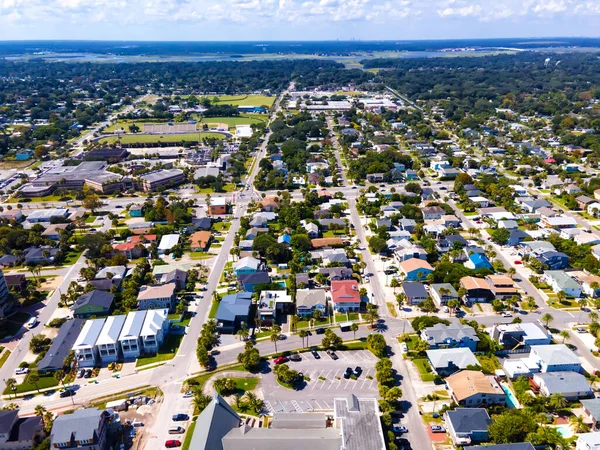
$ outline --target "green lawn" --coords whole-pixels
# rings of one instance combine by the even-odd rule
[[[215,256],[205,252],[190,252],[190,258],[194,260],[198,260],[209,259]]]
[[[209,187],[207,188],[198,188],[197,191],[200,194],[211,194],[215,192],[213,188]],[[232,192],[236,189],[236,185],[232,183],[227,184],[223,186],[223,191],[226,192]]]
[[[211,319],[216,317],[216,315],[219,305],[220,302],[216,301],[212,301],[211,308],[209,312],[209,318],[211,318]]]
[[[201,132],[197,133],[173,134],[158,135],[132,134],[124,135],[120,137],[120,142],[124,144],[145,143],[174,142],[180,142],[184,141],[191,142],[201,142],[203,139],[208,138],[222,139],[226,136],[222,133],[210,132]],[[100,140],[99,142],[105,144],[113,143],[119,141],[118,136],[110,136]]]
[[[255,389],[257,385],[260,380],[259,378],[232,378],[236,385],[236,392],[242,395],[247,391],[251,391]]]
[[[155,363],[169,360],[174,358],[180,345],[184,335],[172,334],[168,335],[163,344],[157,355],[137,358],[136,367]]]
[[[213,231],[217,232],[221,232],[229,230],[230,226],[231,226],[231,222],[226,222],[220,221],[222,222],[217,222],[213,223],[212,227]]]
[[[230,128],[239,125],[249,125],[257,123],[265,122],[267,118],[266,115],[264,120],[255,115],[252,117],[248,115],[241,115],[237,117],[208,117],[202,118],[200,123],[213,124],[227,124]]]
[[[185,438],[182,445],[182,450],[189,450],[194,432],[196,424],[196,421],[192,421],[189,426],[186,432]]]
[[[422,381],[428,382],[432,381],[436,378],[435,374],[431,373],[431,368],[429,362],[424,357],[419,359],[414,359],[413,362],[418,369],[421,375]]]
[[[76,262],[79,258],[81,256],[82,252],[70,251],[66,256],[64,262],[61,264],[64,266],[72,265],[76,263]]]
[[[90,215],[85,218],[85,222],[86,224],[90,224],[94,222],[96,220],[96,216],[92,215]]]
[[[359,320],[359,314],[355,312],[352,312],[348,314],[350,322],[351,321],[355,321]]]
[[[0,367],[1,369],[8,358],[9,358],[11,353],[9,350],[5,350],[0,357]]]
[[[419,340],[420,340],[418,335],[414,334],[415,335],[410,335],[410,341],[406,342],[408,349],[412,351],[415,347]]]
[[[324,233],[323,234],[323,238],[329,238],[345,236],[345,234],[344,230],[336,230],[334,231],[330,230]]]
[[[67,196],[49,195],[47,196],[41,197],[19,198],[13,197],[7,201],[10,203],[21,203],[42,202],[53,202],[60,201],[73,200],[73,197],[66,195]]]
[[[265,105],[271,107],[275,100],[276,96],[269,96],[261,95],[252,94],[248,95],[228,95],[218,96],[218,100],[217,104],[229,104],[235,106],[261,106]],[[212,103],[214,97],[208,96]]]
[[[42,389],[54,387],[59,385],[59,383],[52,374],[48,375],[39,375],[39,380],[37,386],[33,384],[28,382],[28,378],[21,384],[17,385],[17,393],[22,393],[31,391],[35,391],[38,389]],[[7,388],[4,389],[4,395],[7,395],[13,393]],[[30,374],[35,373],[33,370]]]
[[[335,317],[336,323],[340,323],[347,322],[349,319],[346,313],[343,313],[339,314],[335,314]]]

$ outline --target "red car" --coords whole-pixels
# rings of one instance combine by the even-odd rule
[[[518,260],[517,260],[513,262],[515,263],[514,264],[518,265],[522,264],[522,261]]]
[[[165,443],[165,447],[168,448],[173,448],[180,447],[181,445],[181,441],[177,440],[167,440]]]
[[[283,356],[281,356],[274,359],[274,364],[278,365],[284,363],[288,361],[288,358]]]

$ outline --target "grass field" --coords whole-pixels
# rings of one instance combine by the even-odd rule
[[[198,142],[206,138],[222,139],[226,136],[220,133],[204,132],[199,133],[172,134],[166,135],[157,135],[135,134],[121,136],[120,142],[124,144],[145,143],[174,142],[188,141],[189,142]],[[110,136],[100,140],[100,143],[111,143],[116,142],[119,140],[117,136]]]
[[[231,117],[206,117],[201,119],[200,123],[213,124],[225,124],[230,127],[234,127],[237,125],[247,125],[264,122],[266,121],[266,116],[265,119],[261,119],[256,115],[243,115],[245,116]]]
[[[229,104],[235,106],[261,106],[265,105],[271,107],[275,100],[275,96],[271,96],[257,95],[252,94],[250,95],[237,95],[231,96],[227,95],[218,97],[219,100],[217,104]],[[208,97],[212,100],[213,97]]]
[[[19,384],[15,387],[17,388],[16,393],[20,393],[34,391],[38,389],[42,389],[54,387],[59,385],[59,383],[52,374],[48,375],[39,375],[39,380],[36,385],[29,382],[27,377],[22,384]],[[12,391],[5,387],[4,395],[12,394]],[[30,372],[35,374],[35,371]]]
[[[170,334],[172,335],[167,336],[162,346],[157,355],[146,357],[139,357],[136,363],[136,367],[155,363],[164,361],[169,360],[174,358],[176,354],[182,339],[183,339],[183,335]]]
[[[414,359],[413,362],[418,369],[421,375],[422,381],[427,382],[433,381],[436,377],[435,374],[431,373],[431,368],[427,359]]]
[[[6,361],[10,356],[11,352],[9,350],[5,350],[0,357],[0,368],[3,366]]]

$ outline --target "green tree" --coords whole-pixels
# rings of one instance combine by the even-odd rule
[[[427,297],[425,301],[424,301],[419,304],[419,308],[423,311],[425,311],[428,315],[430,312],[434,312],[438,309],[437,308],[431,297]]]
[[[566,408],[569,404],[569,403],[562,393],[556,393],[550,395],[548,403],[551,409],[555,410],[555,411]]]
[[[261,358],[258,350],[253,345],[251,341],[248,341],[244,352],[238,354],[237,361],[241,363],[246,370],[253,371],[257,370],[260,366]]]
[[[199,363],[201,367],[206,368],[210,367],[210,358],[209,353],[205,346],[203,345],[198,345],[196,351],[196,355]]]
[[[10,393],[14,393],[17,385],[17,380],[13,378],[7,378],[5,382],[6,387],[8,390],[10,396]]]
[[[488,429],[491,441],[497,444],[505,444],[517,442],[523,442],[528,433],[535,432],[538,426],[533,416],[529,412],[518,409],[511,409],[497,416]]]
[[[554,320],[554,317],[549,313],[544,313],[546,314],[542,315],[541,320],[545,323],[545,327],[548,328],[550,322]]]
[[[202,395],[204,394],[197,392],[192,400],[192,404],[195,408],[195,412],[199,414],[200,413],[209,405],[212,400],[212,397],[208,395]]]
[[[561,330],[559,333],[559,337],[560,335],[563,339],[562,343],[564,344],[567,339],[568,341],[571,337],[568,331],[569,330]]]
[[[510,232],[508,229],[504,228],[499,228],[492,230],[490,234],[491,234],[492,240],[495,243],[499,245],[506,245],[510,237]]]
[[[386,342],[384,337],[380,334],[370,334],[367,338],[367,344],[369,349],[373,354],[379,358],[385,357],[387,352],[386,351]]]
[[[355,339],[355,335],[356,333],[359,329],[359,327],[357,323],[352,323],[350,327],[350,329],[353,333],[353,339]]]
[[[27,380],[27,381],[35,386],[39,394],[39,390],[38,383],[40,379],[39,375],[35,372],[32,372],[28,375]]]
[[[301,337],[303,346],[303,348],[306,347],[305,344],[305,338],[309,337],[308,336],[308,332],[305,330],[303,329],[299,331],[299,337]]]

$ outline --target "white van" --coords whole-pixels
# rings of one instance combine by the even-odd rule
[[[38,323],[39,323],[37,319],[38,318],[32,317],[26,322],[25,326],[30,329],[31,329],[38,325]]]

